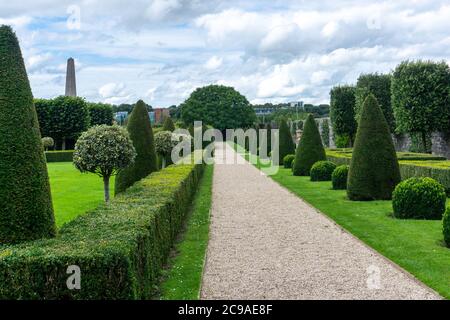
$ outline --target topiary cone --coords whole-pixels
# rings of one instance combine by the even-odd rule
[[[310,170],[313,165],[318,161],[326,161],[326,156],[325,151],[323,147],[322,140],[316,123],[312,114],[309,114],[304,124],[303,128],[303,132],[298,146],[295,154],[296,156],[293,168],[293,174],[296,176],[306,176],[310,174]]]
[[[170,117],[166,117],[166,119],[164,121],[163,127],[162,131],[168,131],[172,132],[175,131],[175,126],[171,118]]]
[[[279,131],[279,158],[280,166],[281,164],[282,166],[284,157],[289,154],[294,154],[295,152],[295,145],[289,128],[286,121],[283,118],[280,122]]]
[[[137,154],[135,159],[134,164],[120,171],[115,180],[115,194],[121,193],[136,182],[147,176],[151,173],[157,170],[157,161],[153,133],[149,117],[145,103],[141,100],[139,100],[133,110],[129,117],[127,128]]]
[[[35,108],[33,102],[33,98],[19,44],[15,34],[9,26],[0,26],[0,204],[0,244],[19,242],[55,236],[56,230],[50,188],[45,157]]]
[[[392,193],[395,187],[400,181],[400,172],[397,157],[388,125],[374,95],[370,94],[366,99],[363,105],[361,116],[356,136],[349,172],[347,190],[348,197],[352,200],[386,200],[392,198]]]

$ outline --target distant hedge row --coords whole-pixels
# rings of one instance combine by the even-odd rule
[[[151,297],[162,266],[166,260],[174,240],[179,231],[204,168],[203,164],[170,166],[143,179],[112,200],[108,206],[102,206],[91,212],[74,219],[63,227],[56,238],[29,242],[14,246],[0,246],[0,299],[145,299]],[[81,289],[68,290],[66,283],[68,278],[67,269],[70,265],[79,266],[81,273]]]
[[[47,163],[52,162],[72,162],[73,160],[73,150],[64,150],[62,151],[46,151],[45,154],[47,162]]]
[[[399,163],[402,180],[404,180],[413,177],[430,177],[436,180],[442,184],[446,189],[447,194],[450,194],[450,169],[419,165],[415,164],[410,164],[404,163],[407,161],[403,161]],[[333,162],[339,165],[344,165],[342,164],[350,165],[351,158],[348,154],[344,154],[341,156],[335,153],[327,152],[327,156],[328,160]]]

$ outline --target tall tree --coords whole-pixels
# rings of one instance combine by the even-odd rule
[[[374,96],[370,93],[364,104],[362,109],[348,176],[347,194],[350,200],[384,200],[391,199],[394,188],[400,181],[400,174],[398,161],[389,128],[386,120]]]
[[[374,73],[372,74],[361,74],[358,79],[355,91],[355,114],[357,122],[359,121],[360,115],[364,101],[371,92],[374,95],[385,117],[391,131],[394,132],[395,128],[395,122],[391,102],[391,80],[392,76],[389,74],[382,74]]]
[[[427,136],[434,131],[444,131],[450,129],[450,70],[448,65],[444,62],[420,61],[406,61],[397,66],[393,74],[392,85],[392,104],[397,124],[397,131],[404,133],[415,133],[420,134],[424,149],[428,149],[427,142]]]
[[[150,122],[149,116],[144,102],[139,100],[133,110],[129,118],[127,129],[137,154],[134,163],[128,167],[120,171],[117,176],[115,182],[115,193],[117,194],[125,190],[136,182],[147,176],[151,173],[157,170],[157,160],[153,132]]]
[[[202,88],[197,88],[181,106],[181,111],[182,119],[185,124],[190,124],[196,121],[202,121],[204,125],[210,125],[217,129],[221,130],[237,128],[247,128],[253,125],[256,118],[255,112],[246,98],[233,88],[220,85],[210,85]]]
[[[56,232],[48,175],[36,112],[33,103],[33,98],[24,63],[18,41],[12,29],[8,26],[0,26],[0,185],[0,244],[8,244],[54,236]]]
[[[110,104],[98,103],[89,103],[87,104],[88,108],[90,117],[90,126],[106,124],[104,125],[112,125],[114,117],[113,112],[112,106]]]
[[[333,88],[330,93],[331,102],[330,111],[330,116],[333,129],[334,133],[339,136],[346,136],[350,139],[350,143],[352,146],[357,127],[357,123],[355,119],[355,88],[352,86],[345,85],[347,86],[337,86]]]
[[[88,107],[86,101],[82,98],[78,97],[60,96],[54,99],[50,100],[39,99],[35,100],[39,123],[41,124],[41,132],[43,136],[48,136],[60,141],[62,145],[62,149],[65,149],[65,142],[67,138],[76,138],[89,127],[90,119]]]
[[[306,176],[310,174],[311,167],[318,161],[322,161],[326,160],[326,155],[323,146],[319,130],[312,114],[309,114],[307,118],[304,123],[304,129],[301,138],[295,154],[296,155],[294,164],[293,169],[293,174],[296,176]]]

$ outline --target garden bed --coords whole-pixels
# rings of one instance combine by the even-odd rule
[[[437,157],[427,154],[401,153],[397,153],[399,161],[401,176],[403,180],[413,177],[431,177],[443,184],[446,189],[446,193],[450,195],[450,160],[432,160]],[[326,151],[328,160],[334,162],[339,165],[344,164],[350,165],[352,153],[351,154],[351,149],[331,149]],[[404,159],[408,158],[408,160]]]
[[[73,160],[73,156],[74,150],[63,150],[59,151],[46,151],[45,154],[47,162],[47,163],[54,162],[72,162]]]

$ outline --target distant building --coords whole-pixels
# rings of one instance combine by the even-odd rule
[[[153,125],[155,122],[155,112],[153,111],[149,112],[148,112],[150,120],[150,121]]]
[[[270,104],[254,106],[254,110],[257,116],[265,116],[269,115],[273,113],[277,110],[284,109],[282,110],[289,109],[295,109],[298,111],[302,111],[304,107],[304,102],[302,101],[292,101],[294,102],[275,104],[277,105]]]
[[[114,115],[115,121],[119,124],[121,125],[124,124],[125,120],[128,116],[128,112],[124,111],[120,111],[122,112],[116,112]]]
[[[276,108],[272,107],[274,108],[259,107],[258,107],[254,108],[254,109],[257,116],[261,116],[268,115],[274,112]]]
[[[154,108],[153,111],[149,112],[148,113],[151,124],[162,124],[167,117],[170,117],[169,109],[167,108]],[[124,123],[127,118],[129,114],[127,111],[126,111],[115,112],[114,117],[116,122],[121,125],[124,124]]]
[[[154,122],[151,122],[157,124],[162,124],[166,118],[170,117],[169,109],[167,108],[155,108],[153,109],[154,117]]]
[[[292,108],[296,108],[303,109],[304,105],[304,102],[302,101],[295,101],[293,102],[289,102],[289,106]]]

